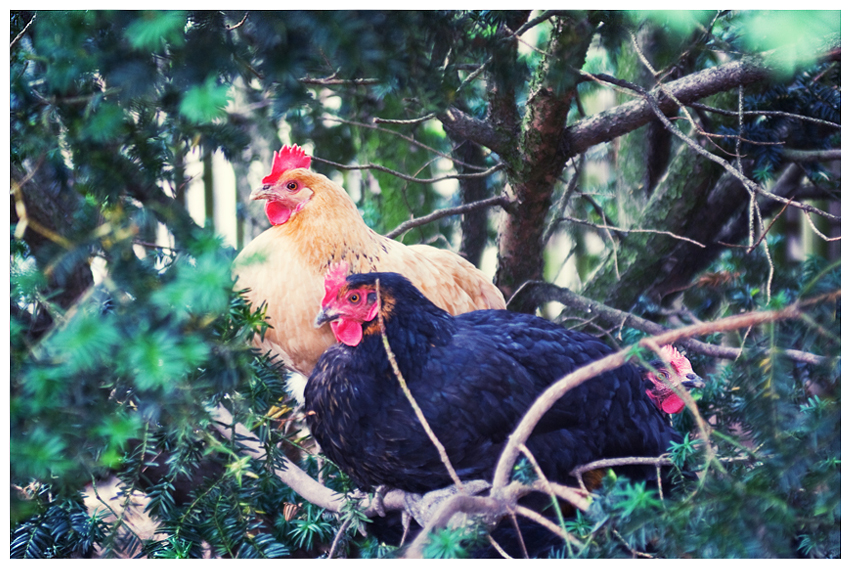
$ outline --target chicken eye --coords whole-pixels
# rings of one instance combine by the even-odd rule
[[[669,375],[667,371],[665,370],[658,370],[658,376],[662,378],[669,378]]]
[[[286,184],[286,188],[290,191],[295,191],[298,187],[298,185],[295,181],[291,181]]]
[[[358,293],[354,293],[349,296],[349,301],[352,303],[358,303],[360,300],[360,296]]]

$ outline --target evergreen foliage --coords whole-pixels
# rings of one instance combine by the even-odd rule
[[[407,181],[385,171],[345,167],[370,163],[422,179],[444,176],[456,144],[436,119],[404,125],[375,123],[374,117],[413,120],[458,109],[483,122],[494,115],[493,91],[520,110],[529,104],[554,18],[598,30],[584,67],[596,73],[625,74],[631,32],[650,26],[659,39],[651,55],[661,71],[685,74],[719,65],[718,51],[743,52],[776,47],[777,35],[768,32],[774,12],[670,13],[572,12],[555,14],[515,42],[512,35],[530,18],[527,12],[480,11],[248,12],[11,11],[10,427],[11,558],[58,558],[104,556],[271,558],[327,556],[336,539],[335,556],[382,558],[404,553],[375,533],[347,476],[323,457],[308,452],[310,437],[299,430],[296,406],[279,363],[252,349],[250,339],[265,330],[264,307],[251,307],[234,289],[229,266],[236,252],[218,236],[211,220],[199,227],[185,208],[186,156],[220,152],[244,172],[281,143],[279,127],[285,123],[292,142],[315,145],[313,168],[345,182],[368,224],[383,234],[409,219],[462,202],[455,188]],[[608,473],[589,511],[566,517],[563,526],[574,538],[544,553],[543,557],[840,557],[841,408],[839,299],[805,306],[804,317],[700,338],[711,344],[744,348],[735,361],[688,353],[707,386],[692,393],[701,415],[713,428],[709,453],[688,410],[672,419],[687,438],[669,451],[675,470],[669,492]],[[781,221],[757,248],[727,247],[667,298],[627,288],[631,313],[672,325],[782,307],[840,290],[840,261],[813,254],[801,263],[786,258],[790,231]],[[787,73],[744,88],[743,111],[781,111],[787,115],[746,115],[739,134],[738,117],[699,112],[700,124],[728,137],[740,135],[745,172],[758,182],[773,184],[789,163],[782,149],[821,150],[840,148],[840,130],[802,117],[840,123],[840,66],[831,60],[790,65]],[[607,145],[586,152],[587,168],[571,160],[565,172],[582,180],[577,192],[565,180],[553,182],[552,235],[571,238],[581,280],[611,268],[612,244],[634,237],[613,228],[640,228],[647,202],[637,175],[618,181],[617,154]],[[489,545],[482,519],[434,532],[423,553],[431,558],[471,557]],[[299,496],[275,475],[285,456],[347,499],[341,513],[328,512]],[[261,440],[266,456],[257,461],[211,427],[210,408],[222,403]],[[400,236],[404,242],[457,247],[462,237],[454,215]],[[825,161],[800,163],[820,200],[840,201],[840,183]],[[485,179],[492,196],[516,177],[518,155],[484,151],[481,169],[508,164]],[[155,537],[141,538],[121,512],[143,494],[146,513],[159,524]],[[115,476],[122,493],[94,516],[82,502]],[[603,89],[583,78],[568,113],[569,125],[585,118],[583,103]],[[706,103],[737,112],[737,92],[713,95]],[[647,333],[617,327],[609,338],[629,346]],[[529,484],[537,478],[528,460],[520,459],[512,479]],[[556,276],[565,260],[547,251],[546,277]],[[833,29],[822,13],[807,20],[822,36]],[[717,153],[726,159],[737,150],[735,138],[724,138]],[[788,357],[787,349],[825,357],[812,364]],[[637,245],[642,256],[621,263],[649,262],[657,252]],[[611,229],[560,222],[561,213]],[[560,69],[553,82],[569,85],[574,71]],[[485,220],[484,232],[492,246],[500,236]],[[155,244],[163,229],[173,238],[170,248]],[[704,221],[698,212],[685,221],[696,231]],[[472,75],[487,61],[486,82]],[[730,213],[721,226],[745,220]],[[240,204],[240,220],[253,215]],[[630,146],[621,155],[642,155]]]

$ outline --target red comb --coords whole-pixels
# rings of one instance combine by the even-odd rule
[[[340,288],[344,284],[349,271],[349,266],[347,262],[341,261],[330,266],[324,278],[325,295],[322,302],[322,307],[336,296],[337,292]]]
[[[674,368],[678,374],[683,375],[687,373],[693,373],[693,370],[690,361],[675,348],[670,345],[666,345],[660,348],[666,359],[669,359],[670,363]]]
[[[277,181],[281,174],[289,170],[300,168],[310,168],[311,157],[306,155],[303,149],[296,145],[288,146],[284,145],[279,152],[274,152],[274,158],[271,173],[262,180],[263,184],[273,183]]]

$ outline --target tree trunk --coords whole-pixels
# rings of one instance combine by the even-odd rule
[[[461,227],[462,237],[459,253],[476,266],[480,266],[483,253],[487,244],[488,232],[488,209],[480,208],[461,215]],[[489,197],[486,178],[481,177],[477,178],[461,178],[459,182],[462,203],[466,204],[484,199]],[[476,143],[469,141],[462,141],[453,154],[456,158],[467,164],[475,166],[485,166],[485,157],[481,147]],[[459,173],[478,173],[479,170],[470,169],[465,166],[459,166]]]
[[[525,281],[542,279],[543,271],[543,248],[542,237],[555,183],[565,164],[566,159],[565,146],[560,143],[570,106],[575,95],[578,76],[571,70],[582,67],[594,29],[588,21],[570,22],[559,20],[552,34],[545,56],[531,85],[520,139],[519,160],[509,161],[508,179],[518,200],[513,207],[503,213],[499,241],[499,264],[496,276],[496,283],[508,299]]]
[[[583,294],[594,299],[601,299],[610,306],[627,311],[641,294],[655,285],[666,273],[665,266],[673,262],[671,255],[681,240],[655,231],[666,231],[679,236],[688,236],[690,219],[699,219],[706,206],[707,198],[724,171],[720,166],[710,161],[695,157],[691,148],[681,145],[666,175],[660,182],[639,220],[634,224],[634,228],[649,229],[654,232],[636,232],[623,234],[616,247],[594,277],[584,288]]]

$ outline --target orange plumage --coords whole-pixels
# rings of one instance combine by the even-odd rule
[[[309,170],[310,159],[298,146],[284,147],[275,156],[272,172],[263,181],[263,186],[251,194],[251,198],[266,200],[266,214],[273,225],[245,247],[234,263],[237,290],[250,289],[246,296],[255,307],[267,303],[267,317],[272,328],[266,332],[264,340],[255,337],[255,344],[264,351],[272,350],[290,369],[309,375],[322,353],[336,341],[328,325],[315,328],[314,319],[319,311],[324,290],[324,275],[333,263],[346,262],[351,273],[376,272],[397,272],[408,278],[430,300],[453,315],[484,308],[506,308],[502,294],[480,270],[457,254],[425,245],[408,246],[377,234],[366,225],[348,194],[341,187],[322,175]]]

